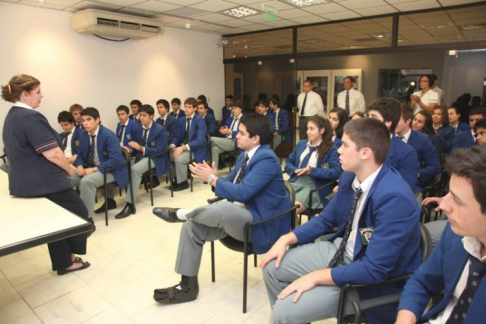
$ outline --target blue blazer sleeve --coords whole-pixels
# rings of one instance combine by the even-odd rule
[[[185,133],[186,118],[184,117],[177,120],[177,126],[175,135],[173,137],[171,144],[173,144],[177,147],[181,145],[184,139]]]
[[[441,146],[442,152],[446,154],[450,154],[452,150],[455,134],[454,128],[453,128],[449,126],[443,126],[437,130],[437,132],[439,136],[443,141],[441,141]]]
[[[213,115],[207,114],[205,118],[206,128],[207,133],[211,136],[216,136],[216,124],[215,119]]]
[[[430,140],[428,135],[419,133],[412,131],[411,135],[409,139],[409,143],[416,149],[419,165],[420,163],[419,173],[422,184],[432,179],[441,172],[441,168],[439,156],[437,155],[437,151]]]
[[[104,127],[105,126],[100,125],[100,130],[97,135],[100,137],[97,141],[98,146],[97,149],[100,161],[100,163],[98,166],[99,171],[103,173],[106,168],[113,168],[118,166],[125,161],[121,153],[121,149],[118,140],[117,136],[111,131]]]
[[[280,108],[279,112],[278,121],[279,125],[279,129],[278,131],[279,135],[288,135],[289,127],[290,123],[289,122],[288,112],[285,110],[281,108]]]
[[[286,161],[285,168],[285,173],[290,177],[289,181],[292,182],[296,180],[294,173],[298,169],[300,162],[300,156],[305,149],[306,145],[308,141],[306,140],[302,140],[298,142],[293,151],[287,159]]]

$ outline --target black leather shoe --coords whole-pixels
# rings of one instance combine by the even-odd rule
[[[130,203],[127,203],[121,212],[114,216],[117,219],[125,218],[131,215],[136,213],[134,205]]]
[[[100,208],[96,209],[95,212],[97,214],[104,213],[105,211],[105,205],[108,201],[108,210],[112,210],[117,208],[117,205],[115,200],[111,199],[108,198],[103,204]]]
[[[198,280],[197,276],[191,277],[187,277],[183,276],[181,281],[177,286],[170,287],[163,289],[155,289],[153,299],[159,303],[166,304],[175,304],[188,302],[192,301],[196,299],[199,291]]]
[[[153,209],[153,214],[166,221],[172,223],[181,222],[185,222],[185,221],[178,218],[176,213],[179,208],[178,208],[157,207]]]
[[[178,184],[174,184],[173,192],[174,191],[181,191],[189,188],[189,184],[188,181],[184,181],[184,182]]]
[[[90,263],[88,262],[81,262],[82,265],[80,267],[73,269],[61,269],[57,270],[58,275],[63,275],[68,273],[85,269],[89,267],[90,265]]]

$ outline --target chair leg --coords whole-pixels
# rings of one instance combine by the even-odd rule
[[[246,314],[247,310],[247,291],[248,271],[248,255],[245,248],[244,257],[244,265],[243,284],[243,313]]]
[[[258,254],[254,253],[254,266],[256,269],[257,265],[257,255]]]
[[[214,250],[215,246],[214,241],[211,241],[211,266],[212,282],[215,282],[215,252]]]
[[[108,226],[108,204],[107,191],[107,187],[106,180],[104,186],[105,203],[105,225]]]

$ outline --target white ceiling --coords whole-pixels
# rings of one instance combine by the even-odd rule
[[[38,0],[0,0],[0,2],[6,2],[49,9],[74,12],[86,9],[99,9],[136,15],[156,19],[162,21],[168,26],[180,28],[185,28],[186,23],[190,21],[191,29],[209,33],[225,35],[264,30],[269,30],[275,28],[355,18],[393,13],[445,7],[471,3],[486,2],[482,0],[329,0],[328,3],[301,8],[297,8],[289,4],[284,0],[263,1],[253,0],[92,0],[88,1],[72,0],[46,0],[41,5]],[[238,7],[241,5],[262,11],[258,14],[247,18],[233,18],[221,14],[222,10]],[[266,19],[263,14],[263,5],[277,9],[277,17],[276,21]]]

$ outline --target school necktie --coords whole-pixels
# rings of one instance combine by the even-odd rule
[[[95,165],[95,144],[95,139],[96,135],[90,135],[91,139],[90,148],[89,147],[88,165],[90,167],[94,167]]]
[[[333,257],[329,263],[328,267],[331,268],[335,266],[339,260],[341,260],[344,251],[352,229],[353,222],[355,215],[357,207],[358,202],[363,192],[360,187],[355,193],[353,199],[352,207],[349,215],[344,234],[343,239],[336,253]]]
[[[306,105],[307,97],[308,94],[306,92],[302,106],[301,112],[300,116],[303,117],[305,116],[305,109]]]
[[[349,96],[349,91],[346,91],[345,105],[345,109],[348,114],[348,117],[350,113],[350,109],[349,105],[350,107]]]
[[[147,143],[147,136],[150,129],[150,126],[149,128],[145,128],[144,131],[142,141],[142,146],[145,147],[146,147]]]
[[[279,130],[278,119],[278,114],[279,113],[275,112],[275,130],[277,131]]]
[[[248,154],[246,152],[245,155],[245,159],[241,167],[235,182],[235,184],[238,184],[242,182],[247,165],[249,158]]]
[[[480,286],[482,278],[483,278],[486,272],[486,263],[482,262],[470,254],[469,261],[470,259],[469,273],[466,286],[464,289],[452,311],[452,312],[446,323],[447,324],[459,324],[464,322],[469,307],[479,286]]]
[[[316,147],[309,146],[309,151],[307,155],[306,155],[302,161],[299,166],[299,168],[303,168],[307,167],[308,164],[313,153],[316,149]]]
[[[184,140],[184,144],[188,144],[189,142],[190,125],[191,121],[192,118],[187,118],[186,125],[185,135]]]
[[[68,138],[71,133],[72,132],[66,132],[65,136],[62,142],[62,147],[63,151],[65,150],[67,146],[67,142]]]
[[[233,132],[233,129],[236,123],[238,123],[239,118],[234,118],[231,124],[229,129]],[[228,138],[232,138],[232,134],[233,133],[227,135]]]
[[[164,126],[165,126],[165,120],[163,117],[161,120],[161,125]]]
[[[124,130],[126,126],[127,125],[122,124],[120,128],[119,135],[118,133],[119,142],[122,143],[123,136]]]

